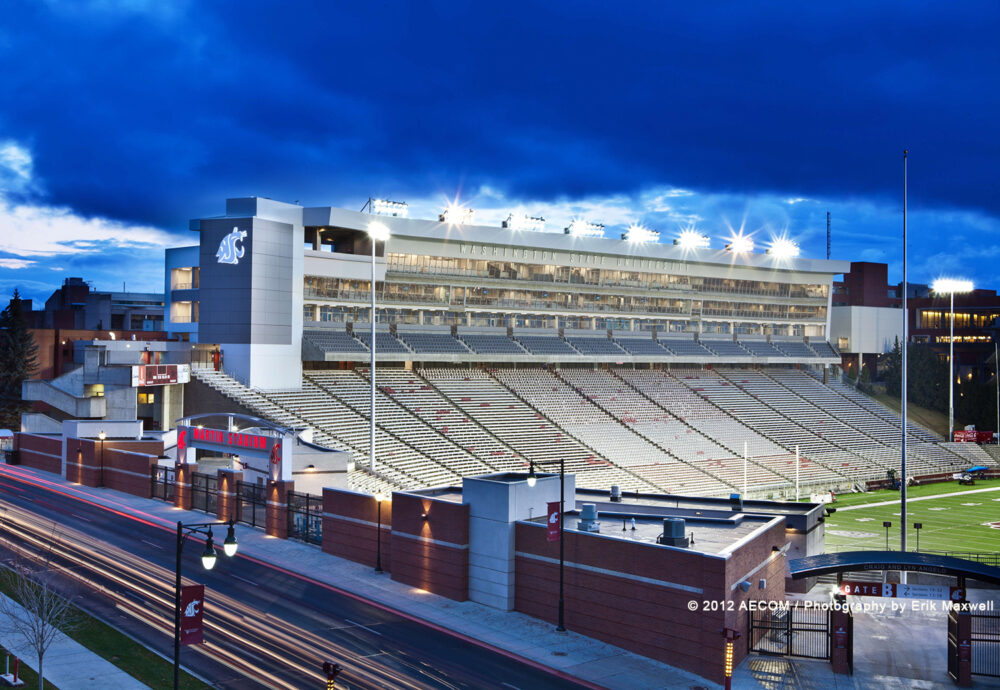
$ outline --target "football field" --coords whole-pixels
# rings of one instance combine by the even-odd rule
[[[955,481],[909,488],[907,492],[908,533],[907,550],[916,550],[918,537],[912,523],[923,523],[919,534],[919,547],[921,551],[992,553],[1000,552],[1000,480],[978,481],[972,486],[959,486]],[[826,520],[826,551],[831,552],[855,549],[884,549],[886,545],[886,532],[883,521],[890,521],[888,545],[890,550],[898,550],[900,543],[900,504],[898,491],[878,491],[839,496],[837,502],[829,505],[838,510]]]

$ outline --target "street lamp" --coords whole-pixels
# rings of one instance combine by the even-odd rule
[[[565,633],[564,614],[564,545],[565,472],[564,458],[559,458],[560,494],[559,535],[559,588],[558,611],[558,624],[556,630]],[[527,483],[529,488],[534,487],[537,481],[535,470],[535,464],[543,465],[555,462],[555,460],[539,462],[530,461],[529,472]]]
[[[385,495],[380,491],[375,494],[375,498],[377,505],[377,547],[375,572],[382,573],[383,571],[381,564],[381,504],[385,499]]]
[[[106,438],[106,433],[102,430],[97,434],[101,444],[100,451],[100,486],[103,487],[104,485],[104,442]]]
[[[227,523],[222,521],[191,524],[186,525],[178,520],[176,536],[175,604],[174,639],[174,679],[173,686],[175,690],[179,687],[180,630],[181,626],[181,572],[182,562],[181,558],[183,546],[188,536],[194,533],[206,535],[205,549],[202,555],[202,565],[207,570],[214,568],[217,558],[212,531],[212,527],[228,526],[227,535],[223,544],[223,552],[228,557],[234,556],[239,548],[235,534],[234,520],[230,519]]]
[[[950,312],[949,361],[949,429],[947,441],[951,442],[954,438],[954,380],[955,376],[954,357],[954,294],[959,293],[967,293],[973,291],[973,282],[965,280],[945,279],[937,279],[932,285],[932,290],[938,294],[950,294]]]
[[[919,552],[919,534],[922,527],[922,523],[914,522],[913,526],[916,531],[916,551]]]
[[[389,228],[379,221],[370,222],[367,230],[371,243],[371,308],[370,379],[370,470],[375,473],[375,447],[376,417],[375,401],[376,383],[376,286],[375,266],[376,250],[376,242],[381,240],[384,244],[390,236]]]

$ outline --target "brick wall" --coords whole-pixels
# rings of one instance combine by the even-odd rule
[[[372,495],[331,488],[323,488],[323,551],[336,556],[374,567],[376,560],[376,547],[377,503]],[[381,540],[381,562],[383,570],[391,572],[393,501],[383,501],[381,508],[382,533]]]
[[[391,538],[393,559],[392,579],[459,601],[468,599],[469,505],[403,493],[394,493],[392,504],[392,534]]]
[[[780,520],[751,542],[742,546],[728,559],[574,532],[565,532],[565,624],[568,629],[659,660],[721,683],[724,645],[720,630],[727,626],[746,634],[745,611],[742,618],[728,608],[738,609],[740,598],[784,598],[784,557],[780,553],[772,557],[771,545],[784,545],[784,520]],[[522,523],[516,524],[515,610],[555,623],[557,619],[559,587],[559,542],[547,542],[545,525]],[[729,586],[763,562],[764,566],[754,577],[754,587],[747,594],[737,587],[738,597]],[[766,590],[756,590],[757,578],[767,578]],[[717,610],[705,610],[703,602],[717,602]],[[745,656],[745,644],[737,643],[738,658]],[[697,602],[697,610],[689,610],[690,601]]]
[[[31,434],[17,433],[15,439],[20,464],[29,467],[58,474],[62,473],[62,439]]]
[[[278,481],[268,480],[265,491],[266,507],[266,513],[265,530],[268,536],[284,539],[288,537],[288,522],[287,493],[294,490],[294,481]]]
[[[104,486],[133,495],[147,498],[151,497],[151,470],[157,463],[158,453],[154,455],[143,452],[138,452],[117,448],[105,448]]]

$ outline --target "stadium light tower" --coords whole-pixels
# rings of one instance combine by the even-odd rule
[[[937,279],[932,285],[932,290],[937,294],[948,294],[950,298],[950,308],[949,365],[949,431],[947,441],[952,442],[954,435],[954,387],[955,383],[954,350],[954,294],[959,293],[967,293],[973,291],[973,282],[965,280],[945,279]]]
[[[754,252],[754,240],[749,236],[739,234],[731,237],[726,245],[726,249],[737,254]]]
[[[774,238],[770,245],[766,253],[773,256],[777,259],[785,259],[797,257],[800,253],[800,249],[797,243],[784,237]]]
[[[380,241],[384,243],[389,239],[390,232],[387,226],[380,222],[374,221],[369,223],[367,231],[371,242],[372,251],[371,260],[371,303],[370,384],[370,468],[373,474],[376,470],[375,465],[375,447],[376,417],[375,399],[376,383],[376,285],[375,265],[376,242]]]
[[[710,244],[710,238],[698,231],[693,229],[686,229],[681,232],[677,238],[673,241],[674,245],[680,246],[683,251],[691,250],[701,248],[709,248]]]

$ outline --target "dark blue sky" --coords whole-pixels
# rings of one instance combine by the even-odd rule
[[[805,256],[825,256],[825,213],[833,213],[833,258],[889,262],[891,278],[900,279],[901,151],[910,148],[911,279],[926,282],[944,274],[973,278],[980,286],[997,287],[991,264],[1000,254],[1000,190],[996,175],[1000,6],[995,2],[931,3],[502,3],[317,3],[12,0],[0,12],[0,291],[19,286],[31,297],[44,296],[67,275],[81,275],[102,288],[158,289],[162,282],[162,246],[191,242],[186,219],[220,213],[226,196],[251,195],[360,208],[369,195],[404,199],[429,216],[445,199],[459,197],[489,221],[511,206],[559,220],[566,213],[613,225],[639,220],[669,235],[690,222],[715,238],[742,224],[761,238],[784,231],[801,242]]]

